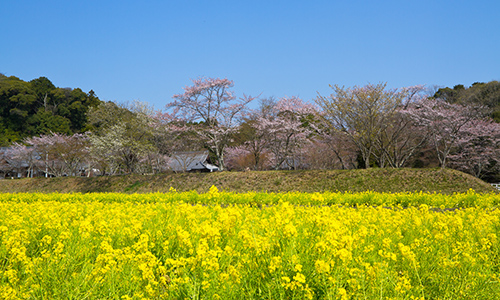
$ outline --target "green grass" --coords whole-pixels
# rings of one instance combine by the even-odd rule
[[[174,173],[154,175],[136,175],[83,178],[79,177],[18,179],[14,180],[0,180],[0,192],[78,192],[82,193],[95,192],[113,192],[136,193],[165,192],[172,186],[179,191],[194,190],[198,192],[207,192],[213,184],[221,190],[243,193],[249,191],[287,192],[292,191],[308,192],[341,191],[361,192],[369,190],[379,192],[412,192],[419,191],[449,194],[457,192],[467,192],[470,188],[480,193],[499,192],[490,185],[470,175],[458,171],[447,169],[364,169],[362,170],[332,170],[233,172],[201,173]]]

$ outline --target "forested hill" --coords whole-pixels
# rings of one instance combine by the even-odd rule
[[[487,83],[476,82],[469,87],[468,88],[460,84],[456,85],[452,88],[448,87],[441,88],[435,93],[434,98],[439,98],[451,103],[458,103],[467,105],[470,104],[477,104],[486,106],[490,112],[490,116],[497,122],[500,122],[500,81],[492,81]]]
[[[69,134],[85,132],[87,120],[87,112],[90,107],[99,105],[101,102],[92,90],[87,93],[78,88],[57,88],[47,77],[42,77],[26,82],[14,76],[7,77],[0,73],[0,146],[6,146],[15,141],[19,141],[23,138],[52,132]]]

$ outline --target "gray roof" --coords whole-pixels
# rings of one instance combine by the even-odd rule
[[[170,168],[175,171],[181,172],[184,171],[205,170],[214,171],[218,171],[218,167],[207,162],[208,156],[208,151],[191,151],[189,152],[177,152],[172,155],[170,159]]]
[[[10,149],[11,151],[11,147],[0,147],[0,160],[4,160],[9,166],[17,168],[28,168],[29,164],[27,160],[23,159],[13,159],[9,154]]]

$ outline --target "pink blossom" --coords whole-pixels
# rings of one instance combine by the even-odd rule
[[[193,85],[185,87],[183,94],[177,94],[173,96],[174,101],[166,105],[168,110],[172,112],[167,117],[173,120],[181,120],[185,122],[199,122],[199,125],[192,125],[188,128],[196,133],[204,141],[205,145],[216,157],[220,170],[224,170],[224,151],[231,140],[231,136],[237,129],[238,123],[244,112],[248,103],[256,98],[245,95],[237,100],[230,88],[234,85],[233,81],[227,79],[213,78],[201,78],[192,80]]]

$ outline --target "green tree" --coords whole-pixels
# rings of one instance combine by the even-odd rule
[[[147,172],[147,163],[142,164],[140,163],[147,160],[148,152],[155,151],[153,143],[153,129],[150,125],[151,118],[145,110],[137,103],[129,109],[125,105],[120,106],[112,102],[105,102],[96,107],[91,108],[88,113],[89,125],[91,129],[90,139],[91,143],[91,152],[101,171],[112,174],[119,173],[133,173],[142,171]]]
[[[31,126],[28,132],[32,135],[49,134],[53,132],[55,133],[72,134],[71,126],[71,122],[66,118],[58,115],[54,115],[52,112],[44,110],[42,107],[37,111],[38,112],[30,117],[29,122]]]
[[[487,83],[479,82],[473,83],[470,87],[466,88],[462,85],[455,85],[452,89],[448,87],[441,88],[434,94],[434,98],[438,98],[444,100],[449,103],[455,103],[463,105],[483,105],[487,107],[489,111],[489,116],[493,118],[496,122],[500,122],[500,82],[496,81],[492,81]]]
[[[53,92],[56,88],[53,84],[48,78],[44,77],[40,77],[32,80],[28,83],[30,83],[32,91],[36,94],[39,105],[42,106],[46,103],[47,98],[49,94]]]
[[[47,134],[51,132],[68,134],[79,133],[87,131],[87,112],[90,107],[96,107],[101,102],[92,90],[87,94],[80,89],[58,88],[46,77],[40,77],[27,82],[13,76],[8,77],[0,73],[0,145],[5,146],[9,144],[34,135]]]
[[[22,136],[26,130],[29,116],[34,113],[33,105],[36,101],[36,95],[31,89],[29,84],[13,76],[9,77],[3,76],[0,79],[0,119],[2,123],[2,127],[12,132],[19,132],[18,136]]]

